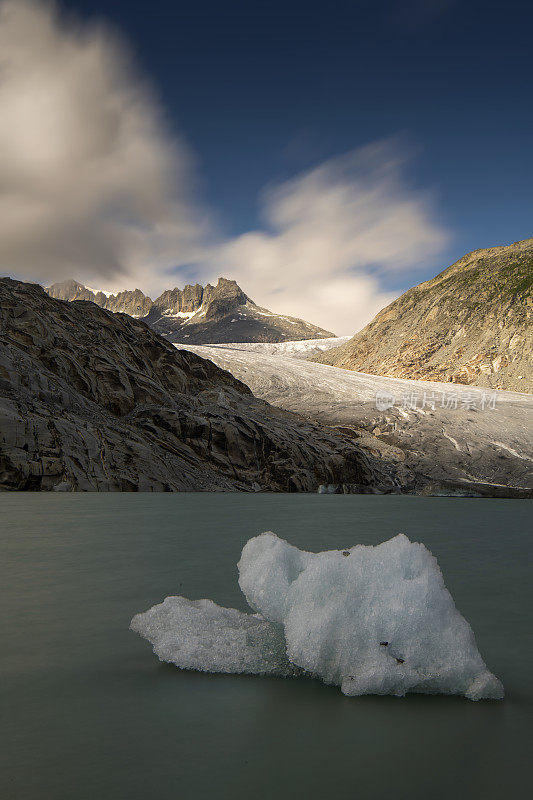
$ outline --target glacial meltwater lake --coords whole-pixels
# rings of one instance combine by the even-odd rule
[[[20,494],[0,494],[2,580],[0,797],[4,800],[190,800],[201,798],[308,798],[488,800],[530,797],[532,782],[530,763],[533,722],[533,527],[530,501],[389,496],[193,494]],[[211,599],[220,604],[247,610],[237,583],[236,563],[246,539],[270,529],[302,549],[319,550],[380,542],[401,532],[427,545],[436,556],[456,604],[473,627],[480,650],[490,669],[503,681],[507,694],[503,702],[473,702],[457,697],[427,696],[346,698],[339,689],[311,680],[199,674],[159,663],[147,642],[128,630],[131,617],[172,594]]]

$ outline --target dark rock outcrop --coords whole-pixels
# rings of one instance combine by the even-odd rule
[[[339,367],[382,376],[440,381],[525,392],[533,392],[533,238],[507,246],[475,251],[465,256],[433,279],[412,288],[378,314],[374,320],[345,344],[317,356],[314,360]]]
[[[394,482],[346,436],[257,400],[248,388],[222,369],[190,352],[178,350],[142,322],[124,314],[114,314],[88,301],[63,302],[47,295],[40,286],[4,279],[0,280],[0,489],[8,490],[166,491],[232,490],[313,491],[321,484],[344,484],[365,492],[377,485],[390,489]]]

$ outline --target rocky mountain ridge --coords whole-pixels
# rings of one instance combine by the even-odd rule
[[[372,322],[345,344],[316,356],[315,361],[365,373],[391,377],[440,381],[533,393],[533,238],[506,246],[477,250],[467,255],[432,279],[410,289],[378,314]]]
[[[154,302],[138,289],[113,294],[90,288],[73,280],[57,283],[45,289],[52,298],[73,302],[77,300],[90,301],[107,310],[117,313],[126,313],[135,318],[142,319],[157,332],[172,342],[190,344],[236,342],[274,342],[326,338],[332,337],[332,333],[297,318],[275,314],[255,304],[232,279],[219,278],[217,285],[187,285],[182,289],[176,288],[164,291]]]
[[[174,347],[142,321],[125,314],[113,313],[86,301],[63,302],[48,296],[40,286],[0,278],[0,490],[111,491],[254,491],[315,491],[320,484],[344,484],[356,491],[369,491],[378,486],[390,491],[394,484],[377,459],[370,459],[350,438],[256,399],[246,386],[207,360]]]

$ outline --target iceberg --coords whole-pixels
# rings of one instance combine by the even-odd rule
[[[246,614],[235,609],[221,607],[207,599],[193,601],[180,596],[172,596],[147,611],[134,616],[129,627],[148,640],[161,661],[173,663],[181,668],[207,672],[238,673],[290,676],[302,672],[287,659],[285,642],[282,631],[272,625],[259,615]]]
[[[457,609],[436,560],[423,544],[411,542],[403,533],[376,546],[357,545],[347,549],[313,553],[300,550],[269,531],[247,541],[238,564],[240,588],[254,614],[223,608],[208,600],[191,601],[181,597],[168,597],[162,604],[134,617],[130,627],[150,641],[158,658],[183,668],[215,672],[242,672],[285,676],[306,674],[338,686],[345,695],[386,694],[401,696],[411,692],[457,694],[473,700],[503,698],[503,684],[489,671],[478,650],[471,627]]]

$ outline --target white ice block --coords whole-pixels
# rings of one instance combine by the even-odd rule
[[[131,628],[149,640],[159,658],[184,668],[204,671],[280,675],[307,674],[339,686],[345,695],[386,694],[401,696],[409,692],[459,694],[474,700],[503,698],[503,684],[488,670],[479,652],[470,625],[458,611],[442,577],[437,561],[423,544],[412,543],[403,534],[376,546],[357,545],[348,549],[313,553],[302,551],[269,532],[253,538],[244,547],[239,564],[239,584],[255,615],[223,608],[208,600],[193,601],[174,596],[133,618]]]
[[[293,675],[301,671],[288,662],[282,630],[273,626],[259,615],[246,614],[234,609],[221,607],[207,599],[193,601],[179,596],[172,596],[147,611],[136,615],[130,623],[130,628],[148,640],[161,661],[170,662],[182,668],[210,672]]]
[[[273,623],[283,626],[289,660],[306,671],[340,687],[346,695],[379,694],[403,695],[408,692],[461,694],[473,700],[504,697],[502,684],[488,669],[479,653],[471,627],[457,609],[444,581],[436,560],[423,544],[412,543],[402,534],[377,546],[358,545],[343,551],[335,550],[315,554],[301,551],[269,532],[251,539],[244,547],[239,565],[239,584],[251,607]]]

